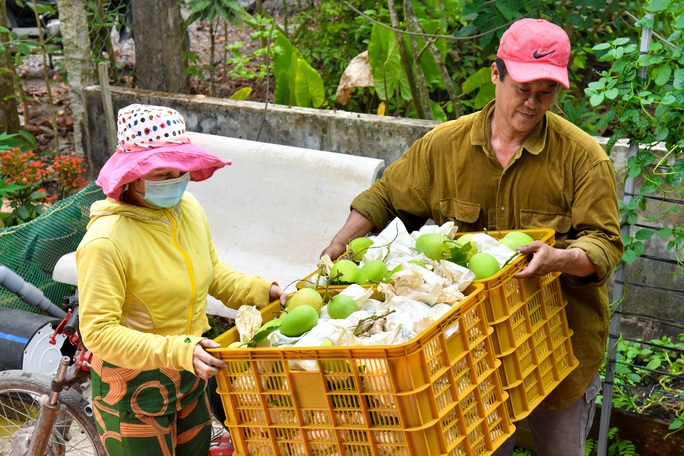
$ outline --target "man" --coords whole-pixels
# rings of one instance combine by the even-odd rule
[[[479,112],[440,125],[420,139],[399,159],[387,168],[382,178],[353,200],[348,220],[323,252],[335,259],[342,254],[349,240],[383,228],[395,217],[399,217],[411,232],[431,219],[438,225],[453,220],[461,232],[495,229],[508,230],[547,227],[556,230],[555,248],[538,241],[517,250],[532,258],[519,277],[539,276],[554,271],[562,272],[561,281],[575,354],[581,364],[528,417],[537,455],[584,456],[584,444],[593,420],[596,396],[600,388],[599,368],[603,360],[609,325],[609,302],[605,282],[622,254],[615,174],[608,156],[594,139],[569,122],[548,111],[561,85],[569,87],[567,68],[570,54],[570,40],[563,29],[544,20],[522,19],[515,23],[503,34],[491,76],[497,97]],[[515,441],[514,436],[497,451],[497,455],[512,454]]]

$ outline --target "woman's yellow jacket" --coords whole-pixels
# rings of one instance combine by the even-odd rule
[[[80,330],[85,346],[101,359],[122,367],[143,370],[166,368],[193,371],[193,348],[210,326],[205,312],[208,293],[233,309],[243,305],[268,305],[270,281],[231,269],[217,258],[205,213],[196,199],[187,192],[179,204],[169,209],[152,209],[121,203],[108,198],[93,204],[88,230],[77,250]]]

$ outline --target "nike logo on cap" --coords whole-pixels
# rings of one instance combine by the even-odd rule
[[[539,59],[549,55],[555,52],[555,50],[550,51],[545,53],[539,53],[539,52],[535,50],[533,53],[533,57],[536,59]]]

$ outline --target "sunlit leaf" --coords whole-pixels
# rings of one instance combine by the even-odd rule
[[[393,95],[399,82],[400,74],[403,73],[401,66],[400,56],[397,47],[397,41],[394,32],[378,25],[374,25],[371,34],[371,38],[368,46],[369,60],[373,74],[377,96],[382,100],[389,100]]]
[[[303,59],[298,59],[298,63],[297,73],[295,79],[295,97],[297,102],[297,106],[310,107],[318,108],[324,103],[325,99],[324,87],[322,78],[318,72],[313,68]]]
[[[671,2],[671,0],[651,0],[646,9],[648,12],[655,13],[662,11],[668,8]]]
[[[252,92],[252,88],[250,87],[243,87],[237,91],[229,97],[230,100],[241,101],[247,99]]]

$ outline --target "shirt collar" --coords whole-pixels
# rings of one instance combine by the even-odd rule
[[[471,131],[471,141],[473,145],[483,147],[487,150],[491,150],[490,134],[491,128],[491,115],[494,109],[494,104],[495,100],[490,100],[476,116],[473,123],[473,127]],[[548,111],[544,117],[535,127],[522,144],[522,148],[532,154],[537,155],[543,151],[546,141],[548,118]]]

